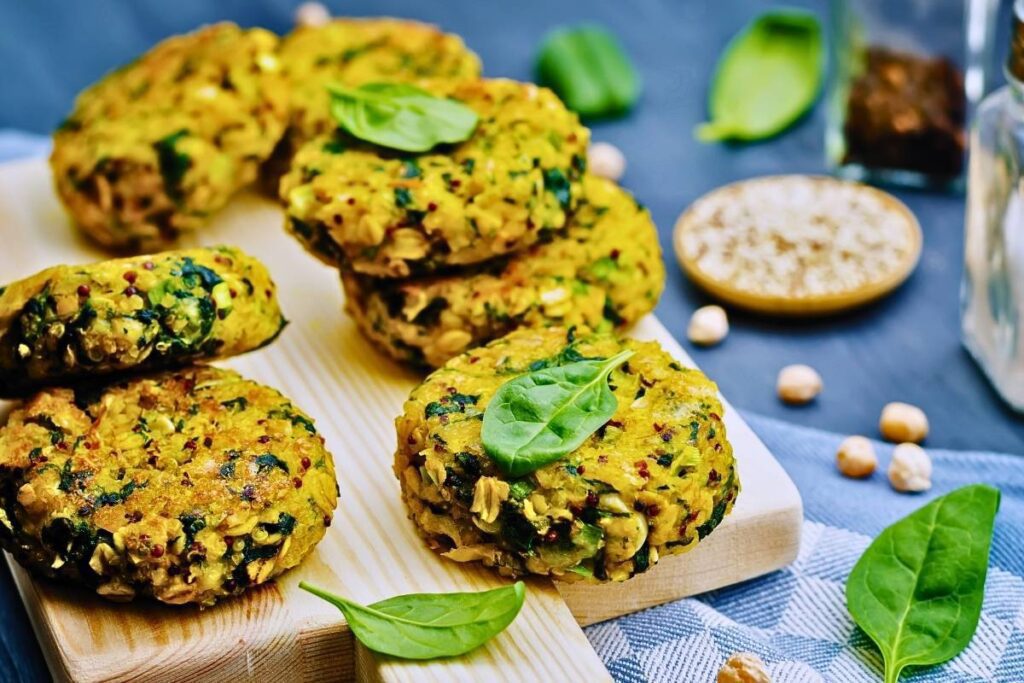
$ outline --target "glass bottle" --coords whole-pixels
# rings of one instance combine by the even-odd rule
[[[829,167],[840,177],[871,182],[937,189],[963,189],[968,119],[986,90],[991,40],[999,0],[830,0],[829,42],[833,68],[827,92],[826,151]]]
[[[965,230],[965,263],[961,294],[961,315],[963,342],[1001,396],[1016,410],[1024,412],[1024,0],[1015,0],[1010,54],[1005,69],[1007,84],[984,99],[977,110],[971,134]]]

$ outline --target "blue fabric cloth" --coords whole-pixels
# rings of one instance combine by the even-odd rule
[[[48,137],[23,132],[9,129],[0,129],[0,163],[24,158],[45,156],[49,152],[50,142]]]
[[[617,681],[643,682],[712,681],[723,661],[734,652],[749,651],[762,656],[774,683],[818,682],[869,683],[881,680],[881,656],[868,638],[856,627],[845,608],[844,585],[850,570],[869,543],[882,529],[931,500],[960,486],[982,482],[998,487],[1002,492],[980,624],[968,649],[943,666],[920,669],[900,679],[915,682],[949,681],[963,683],[1024,681],[1024,462],[1018,457],[993,453],[929,450],[934,464],[933,489],[924,495],[899,494],[889,487],[885,475],[892,446],[876,443],[881,465],[873,477],[864,481],[845,479],[835,470],[834,455],[841,436],[749,414],[743,415],[793,478],[804,499],[805,517],[800,554],[792,566],[758,579],[586,628],[587,635]]]

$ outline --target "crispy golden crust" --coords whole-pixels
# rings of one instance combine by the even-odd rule
[[[285,322],[278,305],[275,286],[263,264],[236,248],[224,246],[171,252],[78,266],[55,266],[0,290],[0,397],[22,396],[42,386],[131,369],[152,369],[200,358],[226,357],[255,349],[275,339]]]
[[[289,92],[274,53],[279,39],[264,29],[245,30],[224,22],[188,34],[167,39],[135,61],[116,70],[78,96],[74,111],[55,133],[51,165],[58,194],[76,223],[88,236],[104,246],[135,252],[165,248],[181,233],[197,229],[240,188],[255,180],[260,164],[270,156],[287,123]]]
[[[608,335],[575,337],[571,329],[521,329],[486,346],[463,354],[432,374],[412,393],[396,423],[398,439],[395,468],[410,515],[431,548],[456,561],[480,561],[510,575],[530,573],[551,575],[564,580],[619,581],[646,570],[664,555],[688,551],[717,526],[732,507],[740,486],[736,466],[721,417],[722,411],[715,385],[696,369],[683,368],[654,342],[622,341]],[[541,363],[558,364],[586,357],[610,357],[626,347],[636,353],[609,377],[619,406],[611,420],[562,461],[550,464],[519,480],[508,480],[485,453],[481,441],[482,414],[495,391],[505,382]]]
[[[439,153],[401,154],[362,143],[342,133],[309,141],[298,153],[290,172],[281,180],[280,195],[287,209],[289,230],[323,261],[378,277],[401,277],[432,271],[442,266],[472,264],[519,250],[562,228],[579,199],[589,133],[551,91],[529,84],[497,79],[437,86],[453,98],[466,103],[481,116],[472,138]]]
[[[610,181],[593,176],[585,176],[580,206],[570,219],[564,235],[532,247],[495,264],[486,264],[468,272],[413,280],[384,281],[343,271],[346,308],[373,343],[396,359],[418,365],[437,367],[469,347],[478,346],[521,326],[584,325],[594,329],[626,329],[655,307],[665,280],[657,232],[648,213],[630,195]]]
[[[129,599],[142,594],[170,604],[194,602],[206,605],[267,581],[300,562],[323,536],[336,506],[337,489],[332,459],[310,419],[277,391],[248,381],[231,371],[205,366],[195,366],[85,391],[60,388],[42,391],[14,411],[0,436],[0,543],[26,566],[42,574],[86,585],[109,599]]]

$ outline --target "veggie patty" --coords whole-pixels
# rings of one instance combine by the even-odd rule
[[[170,604],[197,603],[206,605],[267,581],[300,562],[323,536],[336,507],[337,489],[332,459],[312,421],[279,392],[245,379],[230,371],[204,365],[89,389],[54,388],[41,391],[15,410],[0,432],[0,544],[27,567],[43,575],[82,584],[111,599],[126,600],[142,594]]]
[[[270,156],[287,123],[289,90],[278,64],[276,35],[262,29],[243,29],[226,22],[165,40],[136,60],[112,72],[80,95],[71,114],[55,133],[51,164],[58,194],[80,229],[103,246],[136,252],[165,248],[181,233],[196,230],[237,191],[256,178],[260,164]]]
[[[395,358],[415,365],[440,366],[451,357],[522,326],[585,325],[594,330],[627,328],[655,307],[664,283],[664,270],[656,230],[648,213],[626,192],[610,181],[587,175],[583,181],[583,197],[564,234],[495,263],[479,265],[467,272],[411,280],[385,281],[343,271],[347,309],[367,337]]]
[[[201,358],[226,357],[258,348],[273,340],[285,324],[276,296],[276,288],[263,264],[236,248],[224,246],[168,252],[85,265],[52,267],[0,290],[0,397],[22,396],[41,386],[130,369],[151,369]]]
[[[283,39],[279,52],[282,68],[289,81],[291,92],[291,111],[288,129],[262,171],[262,185],[265,192],[276,197],[279,180],[287,172],[296,151],[309,139],[332,132],[338,125],[330,113],[330,99],[327,86],[334,83],[353,86],[376,82],[415,83],[428,79],[455,82],[479,78],[481,67],[479,58],[465,46],[460,37],[443,32],[434,26],[416,21],[388,18],[339,18],[318,26],[301,26]]]
[[[431,92],[447,95],[473,108],[481,118],[473,135],[468,141],[422,154],[397,153],[362,142],[340,131],[311,141],[297,152],[291,171],[281,180],[280,196],[286,206],[288,229],[313,253],[329,264],[347,266],[358,272],[380,277],[402,277],[432,271],[442,266],[472,264],[524,248],[563,228],[579,200],[589,133],[551,91],[529,84],[495,78],[458,84],[434,83]]]
[[[355,86],[373,82],[414,82],[427,79],[439,79],[454,82],[479,78],[481,67],[479,58],[465,46],[460,37],[440,31],[437,27],[414,21],[386,18],[355,19],[342,17],[320,26],[300,27],[282,41],[279,53],[282,67],[292,87],[290,133],[301,141],[332,131],[338,126],[331,116],[327,86],[333,83]]]
[[[736,465],[721,417],[723,410],[714,384],[697,370],[681,366],[655,343],[626,340],[603,334],[577,336],[573,328],[520,329],[486,346],[464,353],[433,373],[412,393],[396,423],[398,440],[395,468],[410,515],[431,548],[455,561],[480,561],[508,575],[541,574],[572,581],[621,581],[654,565],[661,556],[688,551],[716,528],[731,509],[740,487]],[[611,358],[627,348],[635,354],[611,372],[608,383],[618,402],[613,417],[566,457],[515,480],[504,476],[484,450],[481,440],[482,415],[500,385],[530,370],[587,359]]]

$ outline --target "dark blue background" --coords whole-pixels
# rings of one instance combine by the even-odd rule
[[[734,312],[732,335],[717,349],[689,349],[699,363],[738,407],[802,424],[847,433],[875,434],[879,410],[887,401],[904,400],[923,406],[933,423],[928,445],[1024,453],[1024,422],[1003,406],[959,345],[958,296],[962,255],[963,200],[954,196],[898,192],[920,219],[926,243],[919,269],[902,289],[878,304],[838,318],[805,322],[775,321]],[[822,106],[782,137],[759,144],[737,147],[696,143],[691,129],[704,118],[704,94],[717,56],[729,37],[754,15],[772,4],[748,0],[645,0],[597,2],[558,0],[485,1],[350,0],[331,4],[336,11],[354,15],[390,14],[429,20],[460,34],[483,59],[486,75],[529,79],[534,52],[547,28],[590,18],[607,24],[620,35],[647,83],[643,99],[632,117],[594,126],[594,139],[612,141],[624,151],[630,166],[623,181],[651,209],[660,229],[670,277],[658,312],[661,319],[683,343],[689,313],[706,299],[686,282],[675,264],[669,236],[676,217],[693,199],[721,184],[766,173],[824,173]],[[169,2],[26,2],[3,0],[0,11],[0,126],[47,132],[67,113],[75,93],[112,67],[135,56],[162,38],[220,18],[287,32],[296,3],[279,0],[211,2],[184,0]],[[0,606],[5,624],[20,624],[3,630],[6,648],[0,648],[0,679],[11,678],[16,657],[29,680],[45,674],[38,651],[7,581],[0,581]],[[775,397],[774,384],[778,368],[792,362],[810,363],[822,372],[827,389],[813,406],[786,408]],[[824,11],[826,2],[790,2]]]

